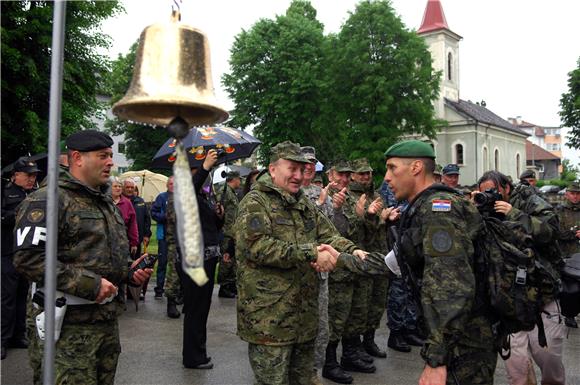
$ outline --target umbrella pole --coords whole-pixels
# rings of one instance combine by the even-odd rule
[[[43,381],[45,385],[53,384],[55,376],[54,362],[55,354],[55,314],[56,292],[56,268],[58,233],[58,193],[57,188],[59,168],[58,163],[61,116],[63,59],[65,28],[65,19],[66,1],[59,0],[54,2],[53,23],[51,67],[50,92],[49,122],[47,207],[46,212],[47,216],[45,272],[44,288],[45,296],[44,308],[45,312],[45,338],[43,372],[44,372]]]

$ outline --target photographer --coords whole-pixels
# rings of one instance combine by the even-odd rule
[[[488,171],[479,179],[478,184],[480,195],[474,195],[474,200],[482,213],[494,214],[504,221],[517,222],[519,229],[532,237],[534,250],[541,256],[559,269],[561,258],[557,241],[559,225],[558,219],[550,204],[537,195],[531,186],[524,184],[519,184],[515,188],[506,175],[496,171]],[[528,379],[535,376],[530,362],[529,351],[533,359],[540,368],[542,375],[542,383],[559,384],[565,384],[565,373],[562,361],[563,340],[565,335],[565,328],[557,300],[544,307],[542,316],[548,347],[543,349],[539,344],[537,327],[528,332],[519,332],[511,335],[511,356],[506,362],[506,368],[511,385],[522,384],[527,384]]]

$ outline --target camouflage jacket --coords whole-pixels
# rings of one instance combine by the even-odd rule
[[[332,218],[333,214],[333,209],[332,202],[329,195],[325,202],[321,205],[318,204],[318,202],[322,189],[318,186],[314,184],[311,184],[307,186],[302,186],[302,189],[307,198],[311,200],[328,218]]]
[[[357,248],[352,242],[340,236],[332,224],[300,190],[296,195],[292,195],[274,185],[268,173],[258,178],[253,188],[241,201],[235,227],[238,295],[237,306],[238,334],[245,341],[256,344],[271,345],[285,345],[310,341],[316,339],[318,324],[318,294],[319,282],[316,273],[309,264],[317,257],[316,247],[323,242],[329,244],[339,251],[352,252]]]
[[[224,235],[221,247],[221,251],[233,254],[234,250],[234,242],[233,225],[234,225],[238,210],[239,202],[238,198],[233,188],[226,184],[225,194],[223,188],[219,190],[224,195],[220,194],[217,198],[218,202],[222,202],[225,210],[224,215],[223,235]]]
[[[532,187],[526,185],[518,184],[511,193],[509,202],[512,206],[512,210],[507,214],[505,220],[510,221],[517,222],[525,233],[531,236],[534,242],[534,248],[540,256],[552,263],[556,267],[561,266],[561,252],[558,245],[559,221],[557,216],[552,206],[535,193]]]
[[[580,241],[576,236],[576,231],[580,229],[580,203],[573,204],[569,201],[566,201],[555,208],[555,209],[560,221],[559,241],[563,257],[568,257],[575,253],[580,253]]]
[[[106,279],[118,287],[127,280],[128,272],[129,246],[124,222],[112,199],[102,191],[95,190],[85,185],[71,175],[67,171],[61,170],[58,186],[58,237],[56,273],[57,277],[57,290],[89,300],[94,300],[99,292],[101,277]],[[44,279],[47,189],[43,187],[29,195],[23,203],[16,219],[15,233],[16,243],[14,262],[16,269],[31,282],[35,282],[42,286]],[[97,304],[76,306],[68,306],[65,318],[66,323],[89,323],[115,319],[123,310],[124,299],[120,286],[118,295],[112,302],[102,305]],[[41,311],[36,311],[28,316],[33,318]]]
[[[356,204],[361,195],[366,193],[365,213],[360,230],[360,240],[362,248],[366,251],[376,251],[386,253],[387,233],[386,223],[380,219],[380,214],[375,215],[371,215],[366,211],[371,203],[376,199],[381,197],[379,193],[374,191],[372,183],[368,188],[356,182],[351,182],[349,186],[349,191],[352,195]]]
[[[420,193],[404,213],[400,221],[399,232],[399,248],[401,257],[409,267],[418,285],[412,285],[420,306],[421,320],[427,336],[421,354],[426,363],[433,367],[449,364],[453,358],[471,348],[482,349],[493,349],[494,342],[490,323],[485,316],[478,315],[474,299],[476,295],[476,279],[474,269],[474,242],[483,228],[482,218],[473,204],[459,195],[450,192],[428,189]],[[403,276],[407,278],[405,271],[402,266]]]

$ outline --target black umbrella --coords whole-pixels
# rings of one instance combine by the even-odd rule
[[[247,133],[243,131],[227,127],[217,126],[219,127],[210,127],[192,128],[186,137],[182,141],[188,154],[190,167],[197,167],[201,166],[209,150],[215,148],[218,152],[218,164],[249,157],[261,142]],[[157,152],[149,168],[168,169],[172,168],[175,157],[175,147],[176,141],[172,138],[167,141]]]

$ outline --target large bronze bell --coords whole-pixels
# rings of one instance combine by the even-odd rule
[[[141,34],[132,80],[129,89],[124,97],[113,106],[113,112],[121,119],[147,124],[165,126],[178,116],[184,119],[190,127],[200,125],[211,125],[225,121],[229,114],[217,103],[213,88],[208,40],[202,32],[179,22],[179,13],[174,13],[170,22],[149,25]]]

